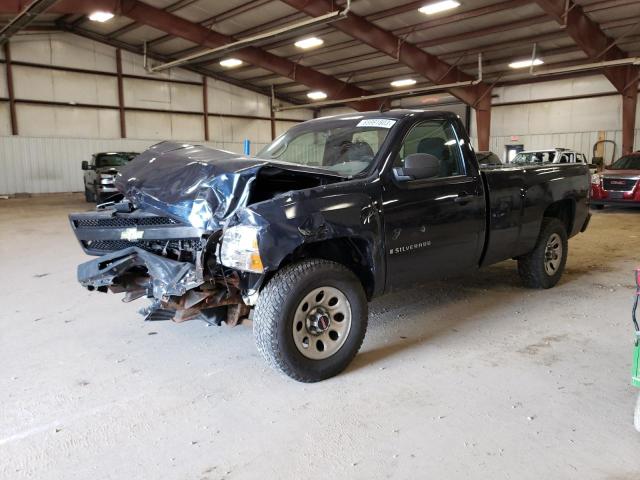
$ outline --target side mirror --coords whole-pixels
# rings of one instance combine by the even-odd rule
[[[86,161],[82,161],[81,166],[82,170],[90,170],[90,167],[88,161],[84,160]]]
[[[402,170],[402,175],[417,179],[423,179],[432,178],[438,176],[440,171],[440,160],[433,155],[424,153],[415,153],[407,156],[404,160],[404,166]]]

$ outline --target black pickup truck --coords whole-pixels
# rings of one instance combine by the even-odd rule
[[[78,266],[78,281],[90,290],[124,292],[124,302],[146,296],[152,304],[142,311],[148,320],[171,319],[177,322],[198,318],[213,324],[236,324],[251,317],[258,349],[271,365],[298,381],[315,382],[338,374],[349,364],[361,346],[366,332],[369,300],[390,291],[465,272],[511,258],[517,259],[519,273],[526,287],[553,288],[564,270],[568,249],[567,239],[586,229],[589,220],[588,203],[590,180],[586,164],[493,167],[481,172],[467,135],[458,117],[450,113],[409,110],[392,110],[321,118],[298,124],[253,157],[191,145],[162,142],[138,156],[117,175],[116,186],[123,196],[119,202],[104,205],[96,212],[70,214],[71,226],[86,253],[100,257]]]

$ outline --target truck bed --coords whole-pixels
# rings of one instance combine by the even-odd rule
[[[577,234],[583,226],[588,216],[588,199],[590,183],[588,166],[579,164],[546,165],[507,165],[482,167],[481,172],[486,193],[487,223],[485,248],[480,265],[487,265],[524,254],[530,251],[536,242],[544,212],[551,204],[562,203],[575,212],[575,220],[567,219],[567,232],[570,237]]]

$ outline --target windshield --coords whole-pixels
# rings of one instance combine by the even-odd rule
[[[542,152],[522,152],[517,154],[513,160],[513,163],[546,163],[553,162],[555,158],[555,151],[544,151]]]
[[[608,169],[629,170],[640,170],[640,155],[628,155],[622,157],[614,162]]]
[[[126,165],[127,163],[137,155],[137,153],[121,153],[113,154],[100,154],[96,156],[96,168],[109,167],[114,167]]]
[[[396,120],[386,118],[365,118],[359,115],[304,123],[294,127],[276,139],[257,154],[259,158],[275,160],[295,164],[321,168],[345,176],[352,176],[362,172],[372,165],[375,157]]]

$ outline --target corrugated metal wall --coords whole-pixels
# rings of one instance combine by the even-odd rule
[[[65,138],[41,137],[17,137],[0,137],[0,194],[5,195],[20,193],[46,193],[83,191],[83,172],[81,168],[81,160],[90,160],[92,153],[110,151],[141,151],[158,142],[156,140]],[[224,142],[199,142],[212,147],[242,153],[243,146],[242,142]],[[252,143],[250,152],[255,153],[266,143]]]

